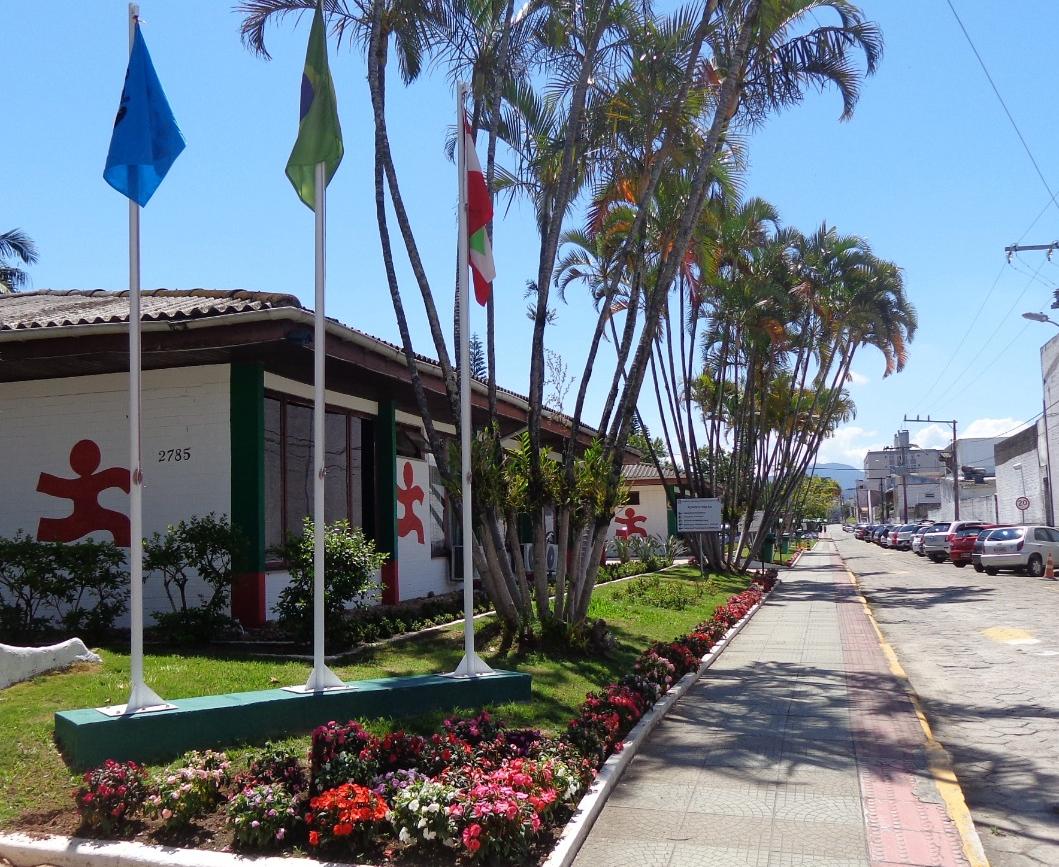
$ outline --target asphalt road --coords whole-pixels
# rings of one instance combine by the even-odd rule
[[[934,564],[909,552],[890,551],[855,539],[833,526],[830,534],[849,569],[856,574],[888,641],[892,644],[923,703],[937,739],[948,749],[992,867],[1059,866],[1059,582],[1003,573],[992,577],[946,563]]]

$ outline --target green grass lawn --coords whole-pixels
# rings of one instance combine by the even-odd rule
[[[478,648],[492,666],[531,673],[534,694],[530,703],[510,703],[495,710],[513,726],[531,726],[553,731],[562,729],[586,694],[629,671],[635,658],[650,641],[673,639],[710,615],[717,604],[747,585],[742,577],[712,576],[704,587],[696,568],[682,567],[663,572],[662,583],[703,591],[683,610],[657,607],[621,592],[627,581],[601,586],[595,591],[589,616],[606,620],[619,643],[614,655],[605,659],[576,654],[560,657],[538,653],[500,656],[496,651],[498,630],[489,617],[477,622]],[[69,809],[76,778],[66,768],[53,742],[53,715],[55,711],[122,703],[128,692],[128,655],[102,650],[103,663],[41,677],[0,691],[0,826],[11,825],[19,816]],[[146,656],[145,678],[160,695],[169,699],[261,689],[304,682],[309,672],[305,663],[279,660],[258,661],[192,653]],[[349,680],[454,670],[462,655],[462,627],[452,627],[444,632],[364,652],[356,661],[336,668],[337,674]],[[400,726],[424,732],[436,730],[443,715],[438,712],[400,721]],[[305,750],[307,736],[291,737],[289,744]],[[370,726],[378,730],[392,727],[390,720],[374,720]],[[229,750],[237,760],[242,750]]]

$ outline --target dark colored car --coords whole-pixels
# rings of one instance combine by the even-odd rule
[[[893,529],[892,525],[884,524],[877,527],[873,533],[872,537],[872,541],[881,545],[883,536],[889,534]]]
[[[947,536],[946,549],[950,560],[954,566],[962,568],[972,561],[972,553],[977,541],[981,536],[984,540],[983,532],[987,537],[989,531],[997,528],[996,524],[986,524],[979,527],[969,526],[960,528]]]

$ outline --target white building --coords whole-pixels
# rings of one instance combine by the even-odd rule
[[[293,296],[242,291],[156,290],[143,293],[142,445],[144,457],[144,532],[147,537],[182,519],[211,512],[228,516],[249,543],[247,562],[240,564],[230,612],[248,626],[264,622],[289,576],[272,551],[290,534],[301,535],[303,519],[312,513],[312,315]],[[69,542],[92,537],[128,547],[128,293],[66,291],[0,295],[0,490],[0,537],[22,531],[39,540]],[[384,603],[458,590],[453,565],[456,552],[447,494],[430,460],[402,349],[332,320],[327,324],[327,520],[348,519],[389,556],[379,578]],[[421,379],[442,437],[455,438],[438,362],[419,358]],[[501,389],[497,405],[502,438],[525,430],[529,406],[523,397]],[[560,416],[545,410],[542,430],[549,446],[560,448],[568,428]],[[147,613],[169,608],[160,581],[148,580],[143,592]],[[487,421],[487,388],[475,381],[473,397],[475,424]]]

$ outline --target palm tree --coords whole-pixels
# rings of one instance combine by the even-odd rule
[[[34,242],[18,228],[0,234],[0,294],[8,294],[18,292],[27,285],[28,275],[18,263],[22,265],[30,265],[37,262],[38,256]]]

